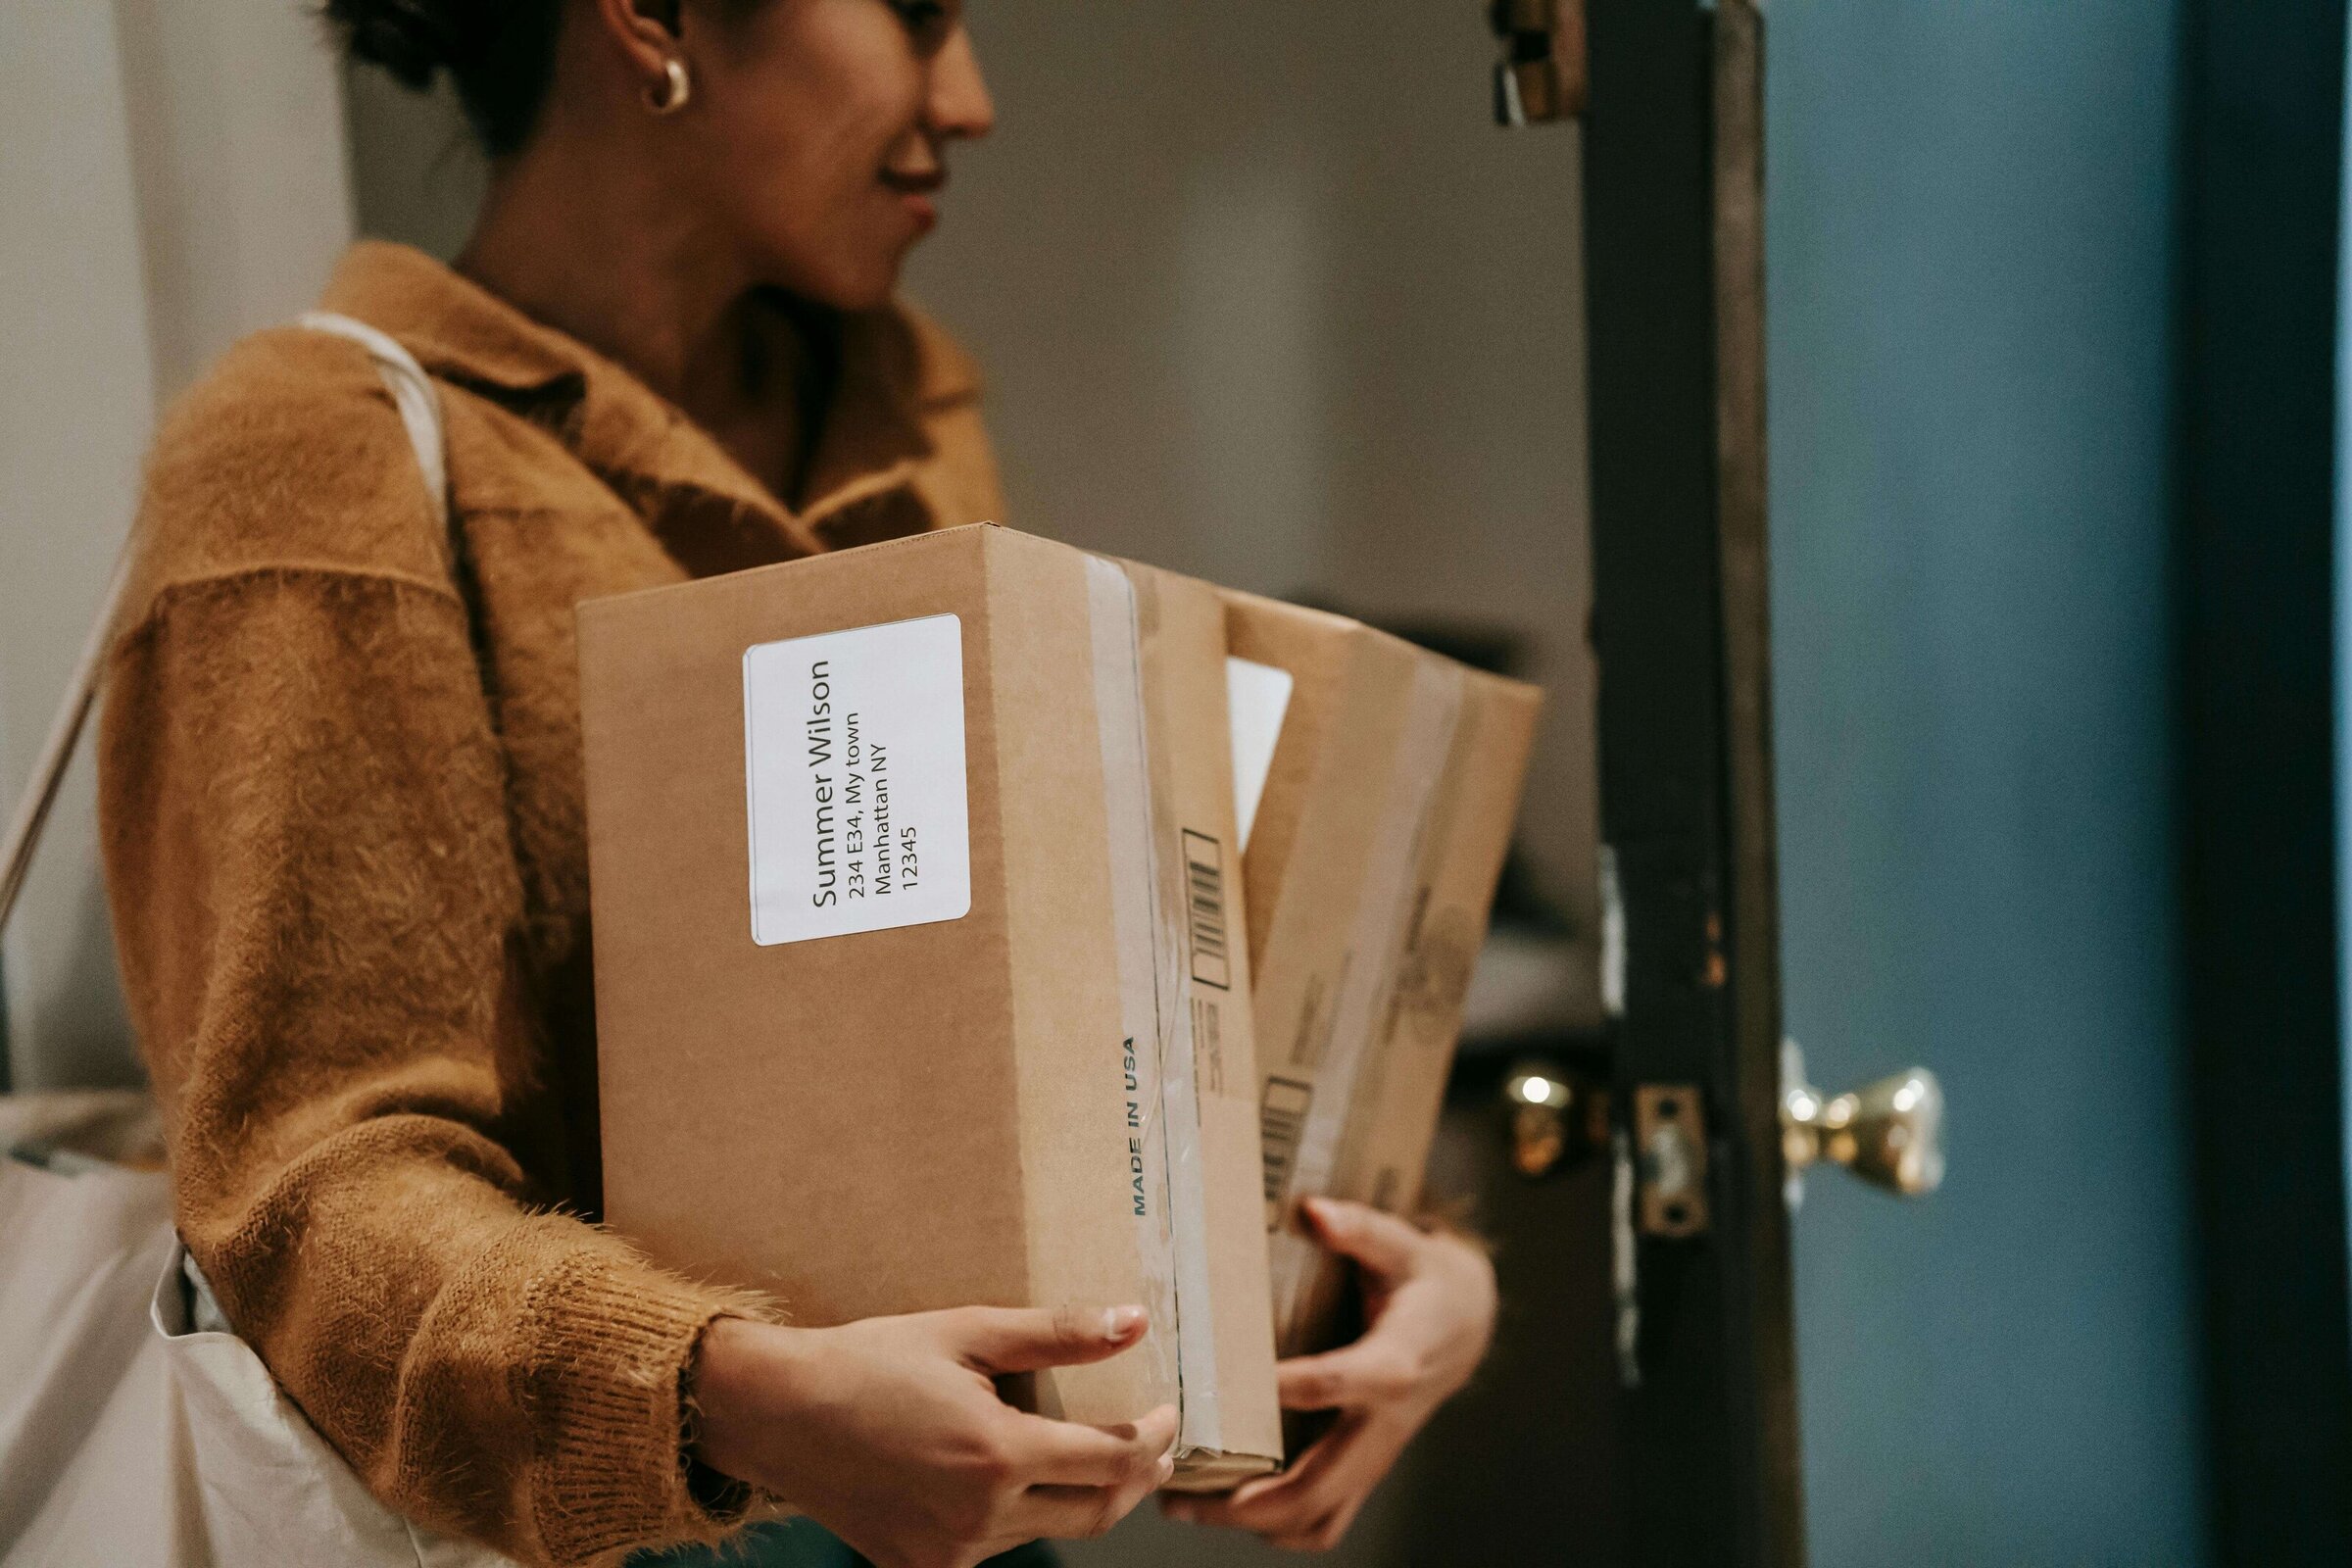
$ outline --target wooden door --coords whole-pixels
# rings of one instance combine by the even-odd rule
[[[1628,1561],[1638,1564],[1795,1568],[1803,1557],[1788,1236],[1780,1125],[1780,990],[1771,757],[1762,295],[1762,23],[1751,0],[1591,0],[1584,180],[1601,816],[1624,918],[1612,1064],[1621,1181],[1632,1187],[1619,1221],[1620,1434]]]

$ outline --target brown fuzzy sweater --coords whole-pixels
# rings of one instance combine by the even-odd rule
[[[132,598],[113,655],[101,755],[105,845],[124,979],[167,1119],[180,1228],[240,1333],[378,1495],[410,1516],[532,1562],[575,1563],[723,1529],[689,1492],[681,1459],[682,1381],[703,1327],[741,1300],[653,1267],[598,1227],[598,1130],[573,607],[581,600],[998,514],[998,492],[968,361],[922,319],[903,310],[842,322],[837,388],[812,448],[808,493],[784,508],[682,416],[621,369],[413,251],[366,244],[348,256],[322,302],[398,336],[434,375],[446,412],[452,502],[476,588],[472,615],[400,421],[363,349],[300,328],[265,332],[237,347],[168,418],[152,459]]]

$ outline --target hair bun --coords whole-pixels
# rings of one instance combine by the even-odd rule
[[[341,32],[350,55],[377,65],[414,89],[426,87],[438,71],[456,65],[461,29],[456,18],[465,8],[497,0],[325,0],[324,14]]]

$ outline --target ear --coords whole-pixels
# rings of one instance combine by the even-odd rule
[[[682,24],[680,0],[588,0],[599,30],[618,48],[634,74],[649,79],[661,76],[666,62],[677,56]]]

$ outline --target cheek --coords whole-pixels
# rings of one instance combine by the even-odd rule
[[[720,105],[722,155],[743,159],[756,180],[790,184],[818,200],[871,187],[894,147],[919,121],[924,83],[900,24],[876,0],[797,0],[765,8],[766,24],[745,39],[726,81],[713,86],[727,95]]]
[[[877,182],[876,175],[890,143],[871,118],[838,102],[820,107],[769,93],[764,101],[719,117],[709,158],[709,172],[719,188],[722,205],[767,215],[768,224],[800,213],[815,217]]]
[[[764,280],[837,305],[853,302],[835,297],[844,289],[862,294],[875,287],[877,270],[894,270],[909,235],[903,198],[877,177],[892,142],[854,122],[812,127],[809,139],[776,147],[765,169],[743,168],[739,189],[750,205],[741,214],[741,227]]]
[[[895,264],[895,254],[877,259],[870,253],[904,248],[906,220],[902,199],[880,181],[881,171],[919,119],[919,84],[902,91],[894,73],[871,71],[794,74],[758,84],[736,83],[745,96],[715,109],[706,169],[715,200],[762,271],[780,273],[765,280],[808,290],[822,274]]]

